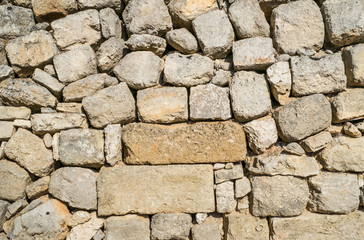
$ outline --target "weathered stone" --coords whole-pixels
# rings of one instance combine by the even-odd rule
[[[122,36],[122,23],[118,16],[113,9],[109,8],[105,8],[105,9],[100,10],[99,14],[100,16],[100,20],[102,36],[107,39],[114,37],[120,39]]]
[[[33,182],[27,186],[25,190],[26,190],[27,197],[30,199],[35,199],[40,197],[48,192],[48,188],[50,179],[49,175],[44,177],[37,180],[38,181]]]
[[[362,121],[357,124],[356,125],[357,128],[362,132],[364,132],[364,121]],[[0,106],[0,110],[1,112],[1,108]]]
[[[129,35],[134,34],[143,34],[143,33],[160,36],[164,36],[166,32],[172,29],[172,21],[170,15],[169,15],[167,6],[164,4],[163,0],[140,0],[138,1],[130,1],[123,12],[122,16],[126,26]]]
[[[232,51],[233,55],[233,62],[235,70],[264,70],[275,62],[274,54],[274,50],[271,38],[254,37],[256,38],[250,38],[237,41],[233,43]]]
[[[250,182],[248,178],[244,177],[244,178],[236,180],[235,183],[235,197],[237,198],[241,198],[247,195],[247,194],[251,192],[251,187]]]
[[[345,70],[347,78],[347,82],[348,86],[359,86],[363,87],[364,85],[364,64],[362,60],[364,57],[364,44],[357,44],[357,45],[350,47],[344,49],[343,54],[343,59],[345,66]]]
[[[306,180],[291,176],[257,176],[251,178],[252,192],[252,198],[251,213],[255,216],[263,217],[270,216],[280,216],[284,217],[301,215],[304,210],[309,199],[309,189]]]
[[[270,27],[266,20],[263,12],[260,8],[259,4],[257,0],[235,0],[229,8],[229,17],[235,29],[238,39],[257,37],[269,37],[270,33]]]
[[[218,170],[223,169],[225,168],[225,164],[223,163],[215,163],[213,167],[214,170]]]
[[[25,107],[16,107],[4,106],[0,106],[0,120],[6,120],[25,119],[29,119],[31,112],[31,111],[29,108]]]
[[[163,87],[161,88],[153,88],[141,90],[137,92],[137,104],[138,114],[139,120],[143,122],[154,123],[165,123],[182,122],[188,120],[188,96],[187,89],[182,87]]]
[[[316,152],[326,147],[332,140],[332,136],[331,136],[330,132],[324,131],[322,132],[317,134],[313,136],[309,137],[301,142],[301,146],[308,152]]]
[[[167,43],[177,50],[184,54],[189,54],[196,53],[199,49],[198,43],[196,39],[193,34],[188,31],[188,30],[184,28],[179,28],[181,29],[177,29],[167,32],[166,35],[166,39]]]
[[[0,23],[0,38],[14,38],[25,35],[29,34],[31,29],[35,24],[34,18],[32,10],[21,7],[9,5],[0,5],[0,19],[3,19]]]
[[[295,55],[298,50],[303,49],[312,50],[316,51],[322,48],[324,42],[325,30],[321,13],[319,8],[315,2],[311,0],[303,0],[299,1],[294,1],[279,6],[273,10],[271,18],[271,24],[273,31],[273,37],[275,46],[279,52]]]
[[[54,66],[57,72],[58,78],[61,82],[65,83],[69,83],[83,78],[89,75],[96,74],[97,72],[97,63],[95,53],[89,45],[82,45],[84,46],[77,47],[70,51],[57,55],[54,59]]]
[[[80,103],[75,103],[71,102],[73,103],[58,103],[56,109],[57,112],[70,113],[82,113],[82,104]]]
[[[54,162],[52,156],[52,152],[45,147],[43,141],[37,136],[33,134],[29,131],[24,129],[19,128],[15,134],[11,137],[7,144],[5,148],[5,153],[8,158],[16,162],[27,170],[31,173],[37,176],[42,177],[47,175],[53,170],[54,166]]]
[[[344,122],[352,120],[364,119],[364,89],[360,88],[355,88],[353,89],[348,89],[334,97],[332,102],[333,116],[333,122],[335,123]]]
[[[46,147],[47,149],[48,147],[48,149],[52,147],[52,143],[53,139],[51,134],[47,133],[43,136],[43,141]]]
[[[92,238],[96,233],[99,229],[101,229],[105,221],[103,218],[98,218],[95,211],[91,215],[91,219],[85,223],[73,227],[70,233],[67,237],[67,240],[71,240],[88,239],[92,239]]]
[[[132,52],[128,54],[123,58],[120,61],[115,67],[113,71],[117,78],[122,82],[124,82],[130,87],[137,90],[155,86],[158,84],[163,67],[163,60],[150,51],[138,51],[136,52]],[[141,66],[142,64],[143,68],[135,68],[135,66]]]
[[[364,160],[363,162],[364,151],[363,147],[364,141],[364,137],[358,138],[354,138],[342,136],[335,139],[321,152],[320,157],[322,161],[324,168],[330,171],[341,171],[364,172]]]
[[[191,230],[192,234],[192,240],[203,240],[207,239],[212,240],[221,240],[221,235],[218,223],[217,222],[214,217],[210,216],[202,223],[195,225],[193,225]]]
[[[264,13],[267,20],[270,20],[271,14],[273,9],[279,6],[279,5],[287,3],[293,1],[297,1],[295,0],[258,0],[260,7]]]
[[[75,167],[64,167],[59,169],[52,173],[49,185],[49,192],[55,197],[66,203],[71,207],[80,209],[91,210],[97,210],[97,203],[96,180],[98,174],[90,169]]]
[[[18,213],[29,204],[28,203],[25,199],[20,199],[11,204],[7,207],[6,218],[9,219],[14,216]]]
[[[69,130],[61,131],[60,135],[59,150],[59,154],[60,160],[64,165],[69,166],[74,166],[95,167],[97,168],[102,166],[105,162],[104,153],[104,139],[102,130],[86,129],[71,129]]]
[[[77,11],[77,4],[76,0],[63,0],[59,1],[47,0],[31,0],[32,9],[33,9],[36,18],[38,22],[48,21],[52,21],[66,16],[68,13],[72,13]]]
[[[351,137],[353,137],[357,138],[362,137],[362,134],[360,130],[353,124],[349,122],[346,122],[344,125],[343,130],[345,134]]]
[[[9,139],[10,139],[13,134],[15,129],[14,130],[13,122],[5,121],[0,121],[0,141],[5,141]]]
[[[222,59],[215,59],[214,64],[215,69],[218,70],[222,70],[229,71],[233,70],[233,58],[232,54],[229,54],[226,58]]]
[[[123,239],[134,240],[150,240],[150,225],[148,216],[129,214],[124,216],[114,216],[107,218],[104,226],[105,230],[105,240]]]
[[[18,128],[31,129],[31,121],[27,120],[18,119],[14,120],[13,125],[14,127]]]
[[[190,231],[192,223],[192,219],[189,214],[181,213],[159,213],[152,216],[151,223],[151,240],[166,240],[170,239],[183,240],[188,238]]]
[[[56,40],[58,46],[63,50],[69,50],[73,49],[82,44],[95,45],[101,40],[99,12],[95,9],[83,11],[73,14],[67,16],[63,18],[52,22],[51,26],[54,32],[53,36]],[[77,24],[73,23],[77,22]]]
[[[233,164],[233,167],[230,169],[222,169],[216,170],[214,171],[215,181],[216,184],[231,180],[239,179],[244,177],[244,174],[243,169],[241,163],[236,163],[238,164]]]
[[[248,213],[242,214],[232,214],[226,215],[227,232],[226,237],[227,240],[238,240],[249,239],[254,240],[252,239],[269,240],[269,227],[268,223],[266,219],[252,216]]]
[[[205,222],[208,216],[208,214],[206,213],[196,213],[195,215],[195,219],[197,223],[197,224],[201,224]]]
[[[24,197],[25,197],[25,189],[27,185],[31,182],[29,175],[26,171],[15,163],[5,160],[0,160],[0,185],[2,186],[0,189],[0,198],[9,201],[15,201]]]
[[[265,115],[271,110],[271,102],[268,83],[265,79],[264,75],[259,74],[252,72],[241,71],[235,73],[233,78],[230,84],[230,93],[232,106],[232,110],[235,118],[239,121],[247,121],[255,119]]]
[[[92,216],[89,212],[81,210],[77,210],[72,213],[72,216],[68,222],[68,226],[73,227],[74,227],[81,224],[85,223],[90,220]]]
[[[3,229],[3,225],[6,220],[6,215],[7,209],[9,205],[10,204],[6,201],[2,200],[0,200],[0,231],[4,230]],[[0,236],[0,240],[8,240],[8,239],[5,235],[5,238],[3,239],[1,235]]]
[[[125,43],[123,39],[111,38],[101,44],[96,53],[98,66],[101,72],[107,72],[111,70],[122,58],[126,53],[127,47],[126,49]]]
[[[57,79],[51,76],[51,75],[44,71],[37,68],[36,68],[32,76],[32,79],[36,82],[43,86],[53,93],[55,96],[59,97],[61,96],[61,92],[64,87],[64,84],[60,83]]]
[[[184,55],[177,53],[172,53],[167,56],[165,60],[164,78],[164,82],[177,86],[181,86],[190,87],[206,83],[210,81],[213,75],[214,62],[209,58],[204,56],[198,55]]]
[[[286,142],[290,142],[302,139],[306,137],[319,132],[330,126],[331,122],[331,107],[329,102],[324,95],[319,94],[316,94],[304,97],[303,97],[284,106],[274,112],[274,117],[277,125],[279,137]]]
[[[135,101],[129,89],[125,83],[121,83],[115,86],[111,86],[100,91],[93,95],[83,98],[82,102],[84,109],[86,112],[91,125],[96,128],[100,128],[104,127],[109,124],[123,123],[122,124],[134,121],[135,119]]]
[[[193,20],[192,25],[194,31],[202,51],[205,55],[214,59],[219,58],[224,58],[231,50],[233,44],[234,38],[234,31],[232,26],[226,14],[223,10],[215,10],[206,13],[200,16]]]
[[[213,84],[208,84],[206,85],[200,85],[195,87],[191,87],[190,92],[189,100],[190,112],[190,120],[226,120],[231,118],[230,102],[229,95],[229,89],[225,88],[219,87]]]
[[[326,29],[326,33],[328,42],[335,46],[339,47],[355,43],[362,42],[364,39],[364,20],[363,16],[364,8],[364,1],[347,0],[343,1],[335,0],[328,0],[323,3],[321,10],[324,20]]]
[[[13,77],[15,76],[13,68],[7,65],[0,65],[0,82],[7,79],[11,78],[15,78]]]
[[[5,40],[0,38],[0,65],[4,65],[6,66],[8,65],[8,61],[6,55],[5,47],[6,43]]]
[[[122,1],[116,0],[78,0],[78,5],[80,9],[86,9],[93,8],[100,9],[107,8],[107,7],[115,9],[118,12],[120,12],[122,7]]]
[[[46,65],[43,69],[43,70],[49,74],[54,77],[58,77],[57,76],[54,66],[51,64]]]
[[[121,162],[122,160],[122,151],[121,130],[121,126],[118,124],[109,124],[111,125],[107,125],[104,129],[105,141],[105,156],[106,162],[112,166],[114,166],[117,162]]]
[[[213,183],[213,171],[211,165],[198,165],[178,165],[156,166],[127,166],[117,165],[111,168],[106,168],[102,169],[97,181],[98,197],[98,214],[102,216],[109,215],[122,215],[128,213],[153,214],[163,212],[182,212],[186,213],[211,212],[215,210]]]
[[[223,70],[221,69],[216,72],[214,77],[212,78],[211,83],[216,85],[222,87],[228,86],[230,81],[232,80],[232,73],[229,71]]]
[[[43,113],[41,114],[33,114],[31,117],[32,128],[35,133],[38,134],[50,133],[52,134],[59,131],[74,128],[83,128],[87,127],[87,120],[84,114],[74,113]]]
[[[165,39],[160,37],[147,34],[134,34],[130,36],[130,37],[125,43],[128,48],[133,51],[150,51],[157,55],[161,57],[165,51],[166,49],[167,43]]]
[[[122,139],[126,149],[125,162],[128,164],[159,164],[182,163],[205,163],[228,162],[235,162],[244,160],[246,152],[246,148],[245,135],[241,125],[233,122],[203,122],[199,123],[189,124],[159,125],[140,123],[134,123],[124,126],[122,132]],[[149,146],[147,149],[143,146]]]
[[[235,210],[237,203],[234,197],[234,183],[231,181],[227,181],[216,185],[216,211],[219,213],[229,213]]]
[[[266,71],[267,75],[267,80],[269,81],[273,97],[282,105],[284,105],[289,97],[291,90],[292,80],[290,67],[288,62],[277,62],[269,67]]]

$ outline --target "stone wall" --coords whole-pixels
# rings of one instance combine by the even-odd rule
[[[250,240],[339,239],[362,240],[364,236],[364,88],[364,0],[68,0],[2,0],[0,6],[0,240],[60,239],[75,240],[165,240],[169,239],[212,240]]]

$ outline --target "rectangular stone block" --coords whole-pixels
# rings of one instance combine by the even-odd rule
[[[123,215],[128,213],[149,214],[153,214],[163,212],[167,212],[171,213],[176,212],[192,213],[205,212],[213,212],[215,209],[215,204],[213,184],[213,170],[212,165],[179,165],[157,166],[134,166],[118,165],[111,168],[103,168],[97,180],[98,204],[98,213],[100,216],[117,215]]]

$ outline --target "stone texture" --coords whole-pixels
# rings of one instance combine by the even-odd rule
[[[1,63],[0,64],[0,82],[2,81],[10,78],[14,78],[15,75],[14,72],[13,68],[8,66],[9,65],[1,65]],[[5,57],[6,59],[6,56]],[[0,60],[1,61],[1,58]]]
[[[234,197],[234,182],[230,181],[227,181],[216,185],[216,211],[219,213],[229,213],[234,211],[237,205],[237,203]]]
[[[99,68],[101,72],[107,72],[111,70],[122,58],[126,53],[126,48],[125,43],[123,39],[111,38],[101,44],[96,53],[97,57],[97,61],[98,67]]]
[[[32,111],[28,108],[26,107],[18,107],[4,106],[0,106],[0,119],[2,120],[6,120],[25,119],[29,119],[31,112]]]
[[[48,190],[50,178],[49,176],[45,176],[45,177],[39,179],[33,182],[26,187],[26,194],[29,199],[34,199],[38,198],[47,193],[48,193]]]
[[[69,130],[61,131],[60,135],[59,146],[59,154],[60,160],[64,166],[74,166],[93,167],[97,168],[102,166],[105,162],[104,153],[104,135],[102,130],[86,129],[71,129]]]
[[[25,199],[20,199],[16,201],[8,206],[7,209],[6,218],[9,219],[14,216],[18,213],[29,204],[28,203]]]
[[[357,138],[362,137],[362,134],[360,130],[353,124],[349,122],[346,122],[343,127],[343,130],[345,134],[351,137],[353,137]]]
[[[98,174],[90,169],[74,167],[64,167],[59,169],[52,173],[49,185],[49,192],[55,197],[66,203],[71,207],[80,209],[91,210],[97,210],[97,202],[96,181]]]
[[[152,216],[151,222],[151,240],[166,240],[170,239],[183,240],[188,238],[190,231],[192,223],[192,219],[189,214],[181,213],[159,213]]]
[[[67,240],[71,240],[88,239],[92,239],[92,237],[96,234],[98,230],[102,228],[105,221],[103,218],[98,218],[95,211],[91,215],[91,219],[88,221],[82,224],[76,226],[72,228],[69,235],[67,236]]]
[[[192,234],[192,240],[203,240],[207,239],[212,240],[221,240],[221,235],[219,227],[217,222],[214,217],[210,216],[202,223],[196,224],[198,225],[193,225],[191,230]]]
[[[6,201],[0,200],[0,228],[1,232],[3,229],[3,225],[6,220],[6,215],[7,209],[9,205],[10,204]],[[0,236],[0,240],[7,240],[9,239],[5,236],[1,236],[1,233]]]
[[[333,117],[333,123],[345,122],[351,120],[356,120],[364,118],[364,89],[360,88],[355,88],[353,89],[348,89],[334,97],[332,101]]]
[[[111,168],[103,168],[97,180],[98,200],[98,214],[102,216],[109,215],[120,215],[129,213],[152,214],[162,212],[167,212],[171,213],[176,212],[192,213],[203,212],[213,212],[215,209],[213,183],[213,171],[211,165],[179,165],[157,166],[124,166],[118,165]],[[113,199],[112,203],[109,199]]]
[[[190,119],[195,121],[196,120],[226,120],[231,118],[230,102],[229,95],[229,89],[225,88],[219,87],[213,84],[209,84],[205,85],[199,85],[195,87],[191,87],[190,92],[189,100],[190,112]]]
[[[15,38],[21,36],[26,35],[30,33],[30,29],[35,25],[34,16],[32,10],[21,7],[8,5],[0,5],[0,19],[3,19],[0,23],[0,38]]]
[[[206,13],[200,16],[193,20],[192,25],[194,31],[202,51],[205,55],[214,59],[219,58],[225,58],[230,51],[234,40],[234,31],[232,26],[226,14],[223,10],[215,10]]]
[[[364,160],[363,162],[364,152],[363,146],[364,142],[364,137],[358,138],[354,138],[342,136],[335,139],[321,152],[320,157],[322,161],[324,168],[330,171],[337,171],[364,172]]]
[[[52,152],[45,147],[43,141],[38,137],[27,130],[19,128],[17,131],[8,142],[5,148],[5,153],[8,158],[16,162],[27,170],[31,173],[37,176],[42,177],[47,175],[53,170],[54,166],[54,162],[52,156]]]
[[[251,192],[251,187],[250,182],[248,178],[244,177],[244,178],[236,180],[235,183],[235,197],[237,198],[241,198],[247,195],[247,194]]]
[[[166,39],[167,43],[180,52],[184,54],[190,54],[195,53],[199,50],[199,46],[197,41],[193,34],[189,32],[186,28],[181,28],[179,29],[175,29],[166,33]]]
[[[72,216],[68,222],[68,226],[73,227],[74,227],[81,224],[85,223],[90,220],[92,216],[91,213],[88,212],[83,210],[77,210],[72,213]],[[94,213],[93,211],[92,213]]]
[[[107,125],[104,129],[105,143],[105,158],[106,162],[112,166],[114,166],[117,162],[121,162],[122,160],[122,151],[121,130],[121,126],[118,124],[109,124],[111,125]]]
[[[274,117],[277,125],[279,136],[283,141],[290,142],[300,140],[306,137],[319,132],[330,126],[331,122],[331,107],[329,102],[324,95],[319,94],[316,94],[304,97],[303,97],[284,106],[274,112]],[[287,121],[288,118],[291,121]]]
[[[204,122],[200,123],[188,124],[159,125],[140,123],[134,123],[124,126],[122,132],[122,139],[125,146],[125,162],[128,164],[159,164],[182,163],[205,163],[228,162],[242,161],[245,157],[246,151],[245,135],[242,128],[239,124],[232,122]],[[149,146],[147,149],[143,146]]]
[[[114,216],[107,218],[104,226],[105,230],[105,240],[123,239],[134,240],[150,240],[150,222],[148,216],[129,214],[124,216]]]
[[[269,91],[269,87],[267,82],[264,77],[264,75],[253,72],[240,71],[235,73],[233,78],[230,84],[230,94],[231,98],[232,110],[236,119],[243,122],[255,119],[265,115],[271,110],[271,101]]]
[[[13,135],[14,131],[15,130],[12,122],[6,121],[0,121],[0,141],[5,141],[9,139]]]
[[[275,46],[279,52],[295,55],[298,50],[304,49],[316,51],[323,47],[325,32],[323,19],[319,8],[315,2],[311,0],[302,0],[298,1],[293,1],[279,6],[273,10],[271,18],[271,24],[273,31],[273,37]]]
[[[61,19],[52,22],[51,26],[54,32],[54,37],[56,40],[58,46],[63,50],[68,50],[73,49],[82,44],[95,45],[101,40],[100,24],[99,11],[92,9],[94,10],[88,10],[69,15]],[[79,24],[74,24],[76,22]]]
[[[64,88],[64,84],[60,83],[57,79],[51,76],[51,75],[44,71],[40,69],[36,68],[32,76],[32,79],[39,84],[45,87],[46,88],[56,96],[59,98],[60,98],[62,89]]]
[[[101,30],[102,36],[106,39],[113,37],[120,39],[122,36],[122,22],[119,18],[119,17],[112,8],[105,8],[100,10],[99,14],[100,18]]]
[[[15,121],[14,119],[13,126],[17,128],[31,129],[31,121],[29,120],[16,119]]]
[[[356,86],[363,87],[364,85],[364,64],[362,60],[364,57],[364,44],[357,44],[357,45],[344,49],[343,54],[343,59],[345,66],[345,71],[346,73],[348,86]]]
[[[271,90],[271,92],[274,98],[282,105],[284,105],[287,101],[289,97],[291,91],[292,79],[291,73],[290,66],[288,62],[278,62],[274,64],[267,68],[266,73],[267,75],[267,79],[270,84]]]
[[[58,112],[67,113],[82,113],[82,104],[80,103],[67,103],[63,102],[65,103],[58,103],[56,107],[56,111]]]
[[[0,185],[2,186],[0,189],[0,199],[11,201],[15,201],[24,197],[25,197],[25,188],[31,181],[29,174],[22,168],[15,163],[5,160],[0,160]],[[1,221],[1,216],[0,219]]]
[[[233,43],[232,51],[233,55],[233,61],[235,71],[242,70],[264,70],[275,62],[274,54],[274,50],[272,40],[269,38],[256,37],[254,38],[250,38],[237,41]]]
[[[153,88],[141,90],[137,92],[137,101],[138,117],[140,121],[150,123],[165,123],[182,122],[188,120],[188,96],[187,89],[182,87],[164,87],[160,88]]]
[[[254,217],[247,213],[242,214],[232,214],[226,215],[226,220],[227,228],[226,239],[229,240],[254,240],[252,239],[269,240],[269,228],[267,220],[263,218]]]
[[[190,87],[206,83],[210,81],[213,75],[214,62],[209,58],[204,56],[198,55],[184,55],[177,53],[172,53],[167,56],[165,60],[164,78],[164,82],[177,86],[181,86]]]
[[[298,57],[291,57],[292,79],[292,95],[297,96],[308,95],[316,93],[328,94],[329,93],[336,93],[342,91],[346,89],[346,80],[344,64],[342,60],[341,53],[327,55],[319,60],[310,59],[308,56]]]
[[[214,173],[215,179],[215,183],[218,184],[227,181],[232,180],[239,179],[244,177],[244,174],[243,169],[241,163],[236,163],[235,165],[234,163],[231,169],[223,169],[215,170]]]
[[[119,13],[122,7],[122,1],[116,0],[78,0],[78,5],[80,9],[86,9],[93,8],[100,9],[108,7],[115,9]]]
[[[301,142],[301,146],[308,152],[316,152],[324,148],[332,141],[332,137],[330,133],[326,131],[324,131],[322,132],[307,138]]]
[[[328,41],[331,44],[338,47],[355,43],[362,42],[364,39],[364,20],[363,16],[364,8],[364,1],[347,0],[343,1],[335,0],[328,0],[323,3],[321,10],[324,20],[326,29],[326,33]]]
[[[170,15],[169,15],[167,6],[164,4],[163,0],[140,0],[138,1],[130,1],[123,12],[122,16],[127,30],[129,35],[134,34],[143,34],[143,33],[160,36],[164,36],[166,32],[172,29],[172,21]]]
[[[49,21],[55,20],[64,17],[69,13],[72,13],[77,11],[77,4],[76,0],[63,0],[59,1],[47,0],[31,0],[32,9],[33,9],[35,17],[36,18],[38,22]]]
[[[216,85],[222,87],[228,86],[229,82],[232,80],[232,72],[220,69],[221,70],[216,71],[215,75],[210,82]]]
[[[134,34],[130,36],[130,37],[125,43],[129,50],[134,51],[150,51],[157,55],[161,57],[165,51],[166,49],[167,43],[165,39],[160,37],[147,34]]]
[[[122,124],[134,121],[135,119],[135,101],[129,89],[125,83],[121,83],[115,86],[111,86],[100,91],[93,95],[83,98],[82,102],[84,109],[86,112],[91,125],[96,128],[100,128],[104,127],[109,124],[122,123]]]
[[[158,84],[163,67],[163,60],[157,56],[153,53],[148,51],[138,51],[136,52],[132,52],[128,54],[123,58],[120,61],[115,67],[113,71],[116,76],[121,82],[125,82],[129,87],[137,90],[155,86]],[[135,66],[141,66],[142,64],[143,68],[135,68]]]
[[[55,133],[59,131],[74,128],[83,128],[87,127],[87,120],[84,114],[74,113],[44,113],[40,114],[33,114],[31,117],[32,130],[37,134],[51,133]]]
[[[309,189],[306,180],[291,176],[258,176],[251,178],[252,190],[251,213],[255,216],[263,217],[270,216],[279,216],[283,217],[296,216],[300,215],[304,210],[309,199]]]

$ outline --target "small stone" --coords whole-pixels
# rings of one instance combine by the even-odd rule
[[[2,141],[0,145],[0,160],[3,159],[5,155],[4,150],[7,143],[6,141]]]
[[[248,210],[249,208],[249,199],[247,195],[246,197],[245,197],[238,199],[237,200],[238,203],[237,210],[241,212],[245,212],[247,208]]]
[[[52,109],[54,108],[46,107],[41,107],[40,112],[41,113],[43,114],[56,113],[56,110]]]
[[[122,22],[119,18],[119,17],[112,8],[105,8],[100,10],[99,14],[100,16],[100,20],[102,36],[106,39],[113,37],[120,39],[122,36]]]
[[[179,29],[175,29],[166,33],[166,40],[170,46],[171,45],[174,48],[180,52],[184,54],[191,54],[195,53],[199,50],[199,46],[197,41],[193,34],[186,29],[185,28],[181,28]]]
[[[225,168],[225,164],[223,163],[215,163],[213,167],[214,170],[218,170],[223,169]]]
[[[230,214],[225,217],[227,226],[227,233],[226,239],[229,240],[257,239],[264,240],[269,240],[269,227],[268,223],[266,219],[262,218],[254,217],[248,213],[246,214]]]
[[[242,70],[264,70],[266,69],[275,62],[274,51],[272,40],[269,38],[256,37],[254,38],[250,38],[237,41],[233,43],[232,51],[233,55],[233,61],[235,71]]]
[[[82,224],[76,225],[78,226],[73,227],[70,233],[67,237],[67,240],[71,240],[88,239],[92,239],[92,237],[96,234],[98,230],[102,228],[105,221],[103,218],[98,218],[95,211],[91,215],[91,219],[88,221]]]
[[[218,223],[217,222],[214,217],[210,216],[204,222],[197,225],[193,225],[191,230],[192,234],[192,240],[203,240],[207,239],[212,240],[221,240],[221,235]]]
[[[330,133],[326,131],[324,131],[322,132],[307,138],[301,142],[301,146],[308,152],[316,152],[324,148],[332,141],[332,137]]]
[[[277,57],[277,61],[280,62],[288,62],[290,59],[291,58],[290,55],[286,54],[281,54]],[[287,0],[289,1],[291,0]]]
[[[29,204],[28,203],[25,199],[20,199],[11,204],[7,207],[6,218],[9,219],[14,216],[18,213]]]
[[[229,71],[223,70],[221,69],[216,72],[214,77],[212,78],[211,83],[216,85],[222,87],[228,86],[230,81],[232,80],[232,73]]]
[[[362,137],[362,134],[360,130],[353,124],[349,122],[346,122],[344,125],[343,130],[345,134],[351,137],[358,138]]]
[[[265,79],[264,75],[253,72],[240,71],[235,73],[233,78],[230,84],[230,94],[231,98],[232,110],[236,119],[243,122],[255,119],[263,116],[269,113],[271,109],[271,102],[268,83]]]
[[[161,57],[165,51],[166,49],[167,43],[165,39],[160,37],[147,34],[134,34],[130,36],[130,37],[125,43],[129,50],[134,51],[150,51],[157,55]]]
[[[266,72],[267,76],[267,79],[270,84],[272,94],[275,99],[282,105],[284,105],[286,101],[289,97],[291,90],[292,80],[290,66],[288,62],[282,61],[274,64],[267,68]]]
[[[53,77],[57,77],[57,76],[54,66],[51,64],[46,65],[43,69],[44,71]]]
[[[232,26],[226,14],[223,10],[215,10],[206,13],[194,19],[192,23],[192,26],[202,51],[205,55],[214,59],[218,58],[222,58],[226,57],[228,53],[230,53],[233,44],[234,38],[234,31]]]
[[[364,132],[364,121],[360,122],[357,124],[356,125],[357,128],[362,132]],[[1,112],[1,108],[0,106],[0,110]]]
[[[208,216],[208,214],[206,213],[196,213],[195,217],[197,224],[201,224],[205,222]]]
[[[58,103],[56,109],[57,112],[68,113],[82,113],[82,104],[80,103],[75,103],[71,102],[73,103]]]
[[[164,82],[177,86],[181,86],[190,87],[206,83],[210,81],[213,75],[214,63],[210,58],[204,56],[198,55],[183,55],[179,53],[172,53],[167,56],[165,60],[164,77]]]
[[[48,133],[46,133],[43,137],[43,141],[45,145],[48,149],[51,148],[53,139],[52,137],[53,136]]]
[[[4,121],[0,121],[0,141],[5,141],[9,139],[10,139],[13,134],[15,130],[13,124],[13,122]]]
[[[36,68],[32,76],[32,78],[33,80],[46,88],[56,96],[59,98],[60,98],[62,89],[64,88],[64,84],[60,83],[57,79],[53,77],[49,74],[43,70]]]
[[[88,9],[93,8],[98,9],[109,8],[107,7],[112,8],[118,13],[121,11],[122,7],[122,1],[118,0],[78,0],[78,5],[80,9]]]
[[[106,162],[112,166],[114,166],[117,162],[121,162],[122,160],[122,151],[121,130],[121,126],[118,124],[109,124],[111,125],[107,125],[104,129],[105,141],[105,156]]]
[[[60,131],[60,130],[64,130],[74,128],[83,128],[87,127],[87,122],[86,118],[84,114],[74,113],[44,113],[40,114],[33,114],[31,117],[32,128],[35,133],[40,135],[47,133],[53,134]]]
[[[49,176],[45,176],[45,177],[39,179],[32,183],[27,186],[25,190],[26,190],[27,197],[32,200],[40,197],[48,193],[48,189],[50,178]]]
[[[229,213],[235,210],[237,203],[234,197],[234,182],[230,181],[227,181],[216,185],[216,211],[219,213]]]
[[[4,106],[0,106],[0,120],[6,120],[25,119],[29,119],[31,112],[31,111],[29,108],[25,107],[18,107]]]
[[[72,13],[77,11],[77,4],[76,0],[64,0],[55,2],[52,0],[31,0],[32,9],[33,9],[36,18],[38,22],[49,21],[55,20],[64,17],[69,13]]]
[[[78,225],[82,224],[90,220],[92,216],[89,212],[81,210],[76,210],[78,211],[73,212],[72,216],[68,222],[68,226],[73,227],[77,226]]]
[[[136,52],[132,52],[125,56],[115,67],[113,71],[116,76],[121,82],[125,82],[131,88],[139,90],[142,89],[155,86],[159,83],[160,76],[163,69],[163,60],[157,56],[153,53],[148,51],[138,51]],[[144,68],[136,68],[134,67],[142,64]]]
[[[346,73],[348,86],[354,86],[363,87],[364,85],[364,64],[362,60],[364,56],[364,44],[357,44],[357,45],[350,47],[344,49],[343,54],[343,59],[345,66]]]
[[[27,120],[18,119],[14,120],[13,125],[16,129],[17,128],[31,129],[31,121]]]
[[[13,68],[7,65],[0,65],[0,82],[7,79],[11,78],[15,78],[13,77],[15,76]]]
[[[101,44],[97,51],[96,56],[97,54],[97,60],[98,68],[99,68],[101,72],[107,72],[117,65],[118,62],[126,55],[127,49],[125,45],[125,43],[123,39],[111,38]]]
[[[233,69],[233,59],[232,54],[228,54],[226,58],[220,59],[215,59],[214,64],[215,69],[218,70],[232,71]]]
[[[148,217],[149,216],[141,215],[130,214],[123,216],[114,216],[107,218],[104,226],[105,230],[105,240],[121,239],[138,240],[150,240],[150,221]]]
[[[241,163],[233,164],[233,165],[231,169],[227,169],[215,170],[214,173],[215,179],[215,183],[217,184],[231,180],[239,179],[244,177],[244,174],[243,169]]]
[[[101,240],[105,239],[106,235],[104,233],[100,228],[92,238],[92,240]]]
[[[10,39],[26,35],[30,33],[30,29],[35,25],[34,16],[32,10],[25,8],[16,6],[8,5],[0,5],[0,19],[3,19],[0,23],[0,38]]]
[[[187,239],[189,235],[192,223],[192,219],[189,214],[181,213],[159,213],[152,216],[151,223],[151,240],[162,240],[173,239],[180,240]]]
[[[232,169],[234,166],[234,164],[230,162],[228,163],[226,163],[224,168],[227,169]]]
[[[7,209],[9,205],[10,204],[6,201],[2,200],[0,200],[0,231],[4,230],[3,229],[3,225],[6,220],[6,215]],[[0,233],[0,240],[7,240],[9,239],[5,236],[3,237]]]
[[[345,91],[340,93],[335,97],[334,97],[332,101],[333,117],[333,123],[347,122],[346,121],[362,119],[364,118],[364,89],[360,88],[355,88],[353,89],[348,89]]]
[[[247,195],[247,194],[251,192],[251,187],[250,182],[248,178],[244,177],[244,178],[236,180],[235,183],[235,197],[237,198],[241,198]]]

